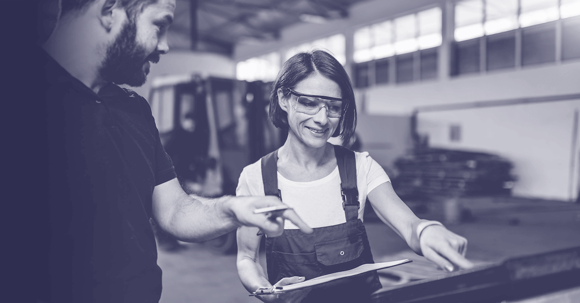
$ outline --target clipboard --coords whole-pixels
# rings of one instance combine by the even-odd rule
[[[251,296],[280,293],[300,289],[314,286],[340,279],[362,274],[370,271],[383,269],[411,262],[413,261],[409,259],[396,260],[398,261],[385,262],[370,264],[364,264],[350,270],[338,272],[318,277],[298,283],[267,289],[259,289],[255,292],[251,294]]]

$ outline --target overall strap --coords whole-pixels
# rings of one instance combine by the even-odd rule
[[[278,188],[277,173],[277,161],[278,157],[277,154],[277,150],[272,152],[261,158],[261,165],[262,177],[264,188],[264,192],[267,197],[269,195],[276,196],[281,199],[281,194]]]
[[[335,145],[334,148],[341,181],[341,193],[343,201],[343,207],[347,221],[358,220],[358,212],[360,205],[358,198],[357,180],[356,171],[356,161],[354,152],[341,146]]]

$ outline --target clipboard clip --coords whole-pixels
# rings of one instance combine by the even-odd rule
[[[283,290],[283,287],[262,287],[264,288],[259,288],[255,291],[248,296],[252,296],[269,295],[279,293]]]

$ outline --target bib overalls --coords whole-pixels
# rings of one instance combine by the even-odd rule
[[[366,263],[374,263],[364,225],[358,217],[359,204],[358,199],[358,190],[356,184],[356,165],[354,152],[340,146],[335,146],[335,151],[341,182],[341,186],[346,222],[338,225],[315,228],[312,234],[306,234],[298,230],[286,229],[281,237],[266,238],[265,244],[268,278],[272,285],[284,277],[303,276],[308,280],[323,275],[351,269]],[[370,302],[370,294],[381,288],[376,270],[364,274],[331,282],[314,287],[309,294],[302,302]],[[265,194],[281,197],[277,182],[277,150],[261,158],[262,175]]]

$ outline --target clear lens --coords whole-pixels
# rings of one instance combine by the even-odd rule
[[[296,105],[295,109],[299,112],[305,113],[310,115],[314,115],[318,113],[322,107],[326,107],[328,116],[333,118],[337,118],[341,117],[342,111],[342,101],[327,100],[320,98],[301,96],[297,97]]]

